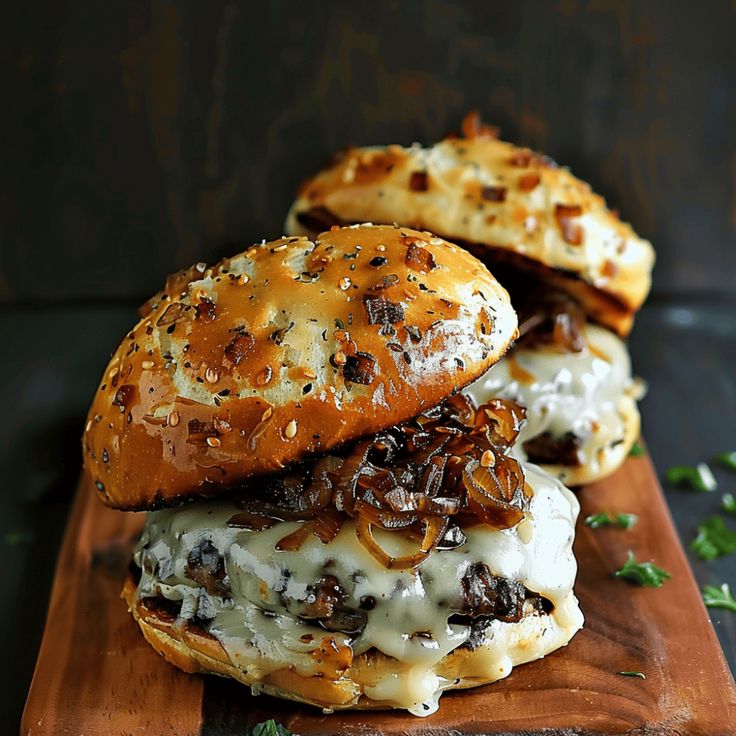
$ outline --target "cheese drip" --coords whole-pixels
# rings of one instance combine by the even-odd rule
[[[495,680],[508,674],[513,664],[540,657],[567,642],[583,623],[572,589],[577,567],[572,548],[578,501],[561,483],[531,464],[523,467],[533,494],[526,519],[514,528],[500,531],[481,524],[466,529],[467,542],[454,550],[436,550],[415,570],[387,570],[358,542],[352,520],[347,520],[334,540],[325,546],[313,535],[295,552],[275,550],[278,541],[296,529],[300,522],[283,522],[261,532],[226,527],[228,519],[240,509],[227,500],[215,500],[150,513],[133,559],[142,568],[137,597],[159,596],[182,603],[180,618],[198,617],[221,643],[233,664],[246,672],[254,690],[267,689],[258,682],[270,673],[291,665],[303,677],[321,673],[335,677],[315,655],[327,635],[333,647],[351,649],[354,657],[374,648],[398,661],[396,672],[378,678],[365,688],[365,695],[423,716],[435,711],[441,691],[454,683],[433,673],[438,662],[469,639],[470,626],[447,621],[463,595],[461,579],[472,563],[485,563],[494,575],[522,583],[525,587],[549,600],[555,607],[549,616],[529,609],[518,625],[494,620],[487,633],[488,645],[468,676]],[[310,595],[309,586],[327,573],[337,578],[346,595],[344,605],[357,609],[367,600],[376,602],[365,614],[365,628],[357,635],[329,632],[290,613],[290,608]],[[192,550],[208,540],[223,558],[227,594],[211,594],[187,575],[187,561]],[[546,619],[547,639],[537,632],[533,642],[514,643],[532,620],[542,616]],[[379,531],[381,545],[397,554],[406,554],[412,546],[400,536]]]
[[[612,469],[607,467],[610,451],[625,442],[627,434],[627,413],[635,412],[634,401],[642,396],[641,384],[632,378],[629,354],[624,343],[610,331],[588,323],[583,331],[588,345],[581,353],[559,353],[552,346],[538,345],[532,348],[516,347],[464,391],[479,405],[496,396],[514,400],[527,408],[526,422],[522,428],[514,449],[514,455],[526,460],[523,443],[547,431],[555,438],[561,438],[570,432],[580,440],[579,456],[590,475],[604,474]],[[565,480],[563,468],[559,476]]]

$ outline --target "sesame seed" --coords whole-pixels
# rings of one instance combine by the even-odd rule
[[[283,243],[274,247],[271,252],[280,252],[284,250],[288,247],[288,243]]]
[[[250,279],[249,275],[244,273],[238,278],[238,284],[240,285],[244,285],[248,283]]]
[[[481,457],[480,463],[482,467],[487,468],[495,466],[495,456],[491,450],[486,450]]]
[[[351,280],[347,277],[342,277],[338,283],[340,289],[345,291],[349,289],[351,285]]]
[[[272,415],[273,413],[273,409],[272,407],[268,407],[264,412],[261,418],[261,421],[265,421],[269,419]]]
[[[380,252],[384,252],[386,251],[386,247],[384,244],[380,244],[376,246],[376,250]]]
[[[92,425],[92,421],[91,419],[87,421],[87,423],[85,429],[86,432],[90,432],[89,431]]]
[[[214,420],[214,426],[216,430],[220,433],[225,433],[231,431],[232,427],[228,421],[217,416]]]
[[[302,369],[303,376],[306,378],[313,379],[317,377],[317,374],[311,369],[306,367]]]
[[[286,438],[291,439],[295,437],[297,432],[297,424],[296,420],[292,419],[287,425],[284,432]]]
[[[198,289],[195,296],[200,301],[202,301],[208,299],[208,293],[203,289]]]
[[[141,364],[142,369],[147,370],[151,370],[154,366],[154,361],[150,360],[143,360]]]
[[[176,427],[180,421],[180,416],[178,412],[172,410],[168,416],[168,425],[172,427]]]
[[[337,351],[333,356],[333,362],[338,365],[344,365],[347,361],[347,357],[343,351]]]
[[[208,367],[206,370],[205,375],[206,380],[210,383],[213,384],[217,383],[220,377],[220,373],[216,368],[212,367]]]
[[[213,447],[213,448],[220,447],[221,443],[220,439],[218,438],[213,436],[211,437],[207,437],[206,441],[208,446]]]
[[[271,381],[272,375],[272,370],[270,366],[267,366],[257,375],[256,380],[257,385],[261,386],[265,386]]]

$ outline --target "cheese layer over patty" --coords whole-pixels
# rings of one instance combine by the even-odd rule
[[[275,550],[278,541],[297,528],[300,522],[283,522],[261,532],[227,527],[227,521],[240,510],[230,500],[215,500],[150,513],[134,558],[141,571],[138,598],[161,597],[181,603],[180,619],[195,619],[219,640],[234,665],[246,673],[255,691],[261,678],[288,666],[303,676],[318,675],[339,677],[339,673],[326,672],[318,655],[327,635],[334,650],[349,648],[354,658],[373,648],[397,660],[396,671],[382,674],[364,690],[367,697],[423,715],[435,711],[440,692],[453,684],[432,671],[447,654],[469,642],[471,624],[449,621],[463,595],[462,580],[473,564],[484,563],[494,576],[518,582],[553,605],[548,615],[525,605],[525,617],[518,623],[488,621],[481,646],[487,648],[487,656],[477,660],[470,675],[490,681],[507,675],[514,664],[538,658],[566,643],[583,623],[572,589],[577,569],[572,549],[578,502],[567,488],[535,466],[527,464],[523,467],[533,495],[527,517],[515,528],[500,531],[481,524],[465,529],[467,542],[452,550],[436,550],[415,570],[387,570],[358,542],[352,520],[347,520],[334,540],[327,545],[312,536],[295,552]],[[313,585],[326,574],[335,577],[344,592],[344,607],[365,610],[364,627],[356,634],[329,631],[295,613],[313,600]],[[187,574],[191,552],[202,545],[222,556],[224,567],[223,590],[210,592]],[[545,626],[533,627],[534,638],[523,646],[523,656],[508,657],[507,643],[519,638],[518,630],[530,616],[545,616]],[[386,550],[405,555],[413,546],[401,536],[379,531],[375,534]]]
[[[514,454],[526,460],[522,444],[544,433],[560,439],[571,433],[578,439],[580,464],[585,467],[587,476],[602,476],[614,469],[608,467],[612,451],[626,441],[632,414],[638,417],[634,403],[643,393],[641,382],[632,378],[630,358],[625,344],[609,330],[589,323],[583,329],[587,347],[581,352],[560,353],[550,346],[538,345],[531,348],[516,347],[464,391],[479,405],[494,397],[511,398],[527,408],[526,422],[522,428],[514,448]],[[564,469],[553,471],[565,481]]]

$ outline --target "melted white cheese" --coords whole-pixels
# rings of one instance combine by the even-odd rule
[[[599,462],[604,450],[624,441],[627,424],[621,410],[621,401],[638,399],[641,394],[640,384],[632,378],[629,354],[624,343],[609,330],[588,323],[584,330],[588,347],[579,353],[559,353],[549,346],[539,345],[529,349],[518,346],[464,391],[479,405],[495,397],[515,400],[527,408],[526,420],[515,446],[515,454],[522,459],[526,459],[522,446],[523,442],[545,432],[560,438],[570,431],[582,440],[580,449],[582,464],[595,473],[600,472]]]
[[[527,643],[523,658],[511,659],[503,647],[533,613],[517,624],[493,623],[489,633],[494,642],[484,657],[488,671],[468,674],[493,680],[506,675],[514,663],[538,657],[566,643],[583,622],[571,591],[577,568],[571,549],[579,503],[563,485],[535,466],[527,464],[523,467],[533,495],[526,520],[513,529],[495,530],[482,524],[466,529],[467,543],[453,550],[434,551],[417,570],[387,570],[357,540],[352,520],[345,523],[335,539],[326,545],[311,535],[298,552],[276,551],[276,543],[299,526],[298,522],[285,522],[259,532],[226,527],[227,520],[240,509],[227,500],[215,500],[150,513],[134,559],[143,568],[138,597],[160,595],[183,603],[181,616],[199,615],[212,620],[207,629],[220,641],[233,663],[248,674],[257,690],[259,678],[291,664],[304,677],[319,673],[319,660],[312,655],[328,634],[338,646],[350,646],[355,656],[374,648],[404,664],[400,674],[385,675],[365,689],[368,696],[425,715],[435,710],[440,692],[451,684],[432,672],[432,666],[469,639],[469,626],[447,622],[462,596],[461,578],[471,563],[484,562],[493,574],[518,582],[554,604],[552,628],[561,633],[534,649]],[[307,599],[308,587],[324,575],[336,576],[346,593],[345,606],[357,609],[364,595],[375,599],[375,607],[366,613],[367,625],[358,636],[328,632],[291,614],[289,605]],[[223,557],[231,596],[210,595],[185,573],[190,550],[206,539],[211,541]],[[399,555],[411,552],[411,545],[398,535],[378,531],[377,536],[384,548]]]

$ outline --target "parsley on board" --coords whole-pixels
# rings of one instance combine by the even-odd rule
[[[722,499],[721,505],[724,511],[730,514],[736,514],[736,499],[731,493],[723,494]]]
[[[731,452],[727,452],[721,453],[715,457],[715,461],[724,466],[732,470],[736,470],[736,450]]]
[[[667,482],[673,485],[686,485],[697,491],[704,492],[710,492],[715,491],[717,487],[717,483],[709,466],[705,463],[700,463],[696,466],[673,466],[667,471],[666,478]]]
[[[642,445],[635,441],[629,452],[629,457],[642,457],[646,455],[646,451]]]
[[[720,587],[712,586],[705,586],[702,591],[703,595],[703,600],[706,607],[713,608],[719,608],[731,611],[736,613],[736,600],[733,596],[727,583],[723,583]]]
[[[33,541],[33,535],[27,531],[9,531],[4,534],[3,539],[4,544],[11,546],[15,546]]]
[[[691,544],[691,549],[699,558],[709,561],[736,552],[736,532],[727,528],[722,517],[714,516],[709,518],[698,526],[698,534]]]
[[[596,529],[605,526],[615,526],[624,529],[630,529],[638,522],[638,516],[634,514],[620,512],[612,516],[606,513],[599,513],[591,515],[586,518],[584,523],[591,528]]]
[[[251,736],[292,736],[288,730],[284,726],[272,719],[258,724],[256,724],[251,731]]]
[[[619,675],[629,677],[634,677],[646,680],[646,676],[644,673],[637,671],[621,671],[616,673]]]
[[[635,583],[644,587],[661,587],[665,581],[671,577],[669,573],[658,567],[652,562],[648,562],[638,563],[633,552],[629,550],[627,560],[623,567],[615,572],[614,576],[623,578]]]

